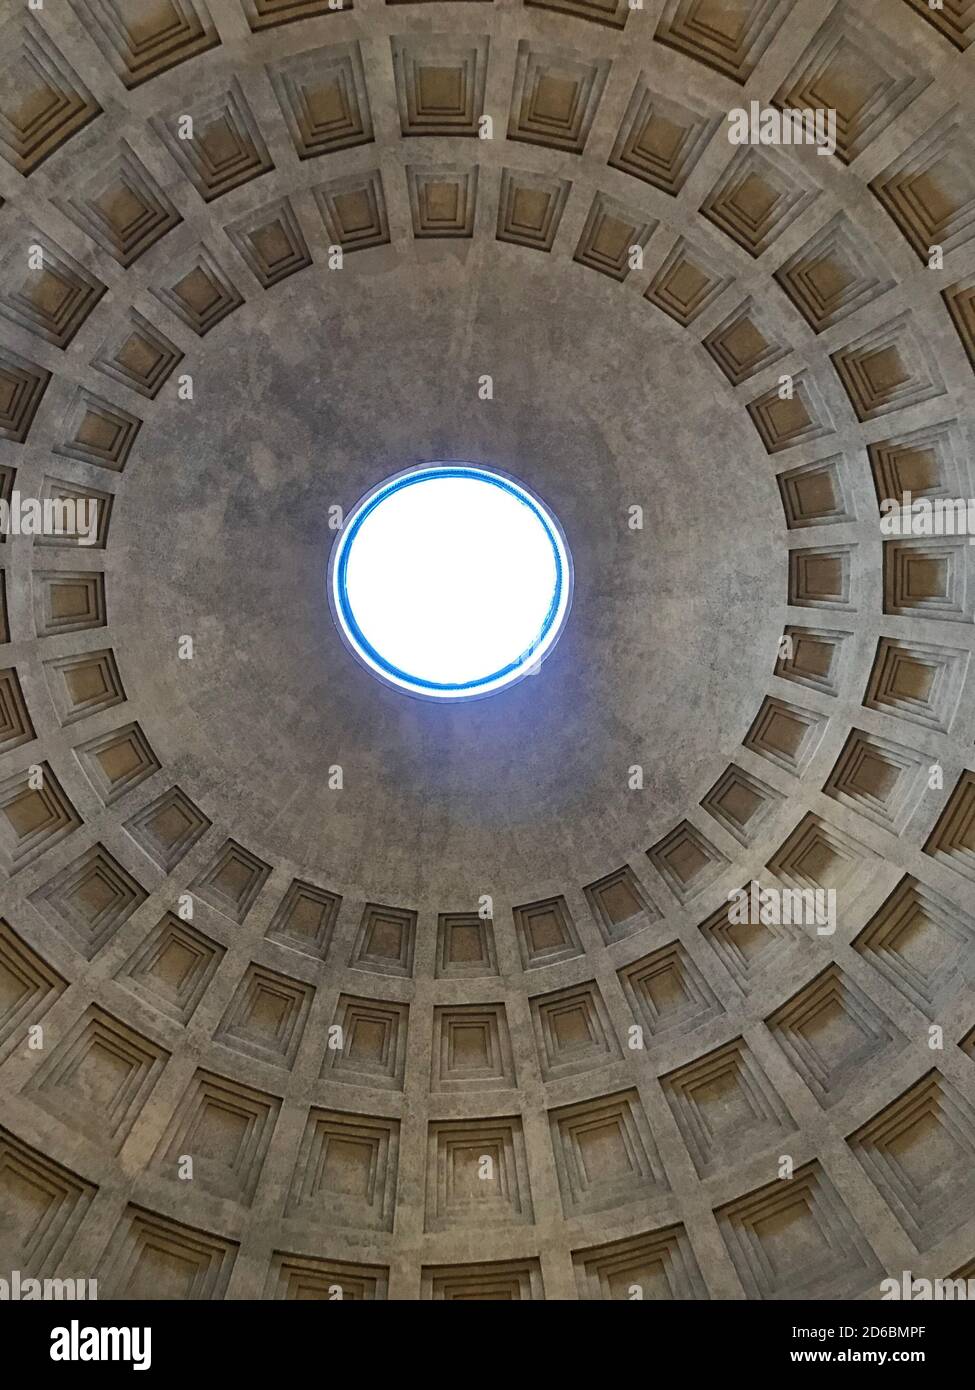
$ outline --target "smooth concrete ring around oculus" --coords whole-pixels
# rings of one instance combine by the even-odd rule
[[[238,312],[235,371],[187,412],[183,403],[160,397],[153,424],[154,448],[176,461],[171,469],[146,470],[113,506],[110,565],[126,566],[126,582],[113,585],[112,625],[131,715],[152,724],[155,750],[186,794],[227,809],[242,844],[295,862],[297,877],[327,880],[336,892],[428,908],[470,900],[471,882],[491,884],[496,901],[526,902],[599,877],[664,834],[725,768],[760,704],[768,678],[755,650],[774,650],[781,636],[782,558],[777,545],[738,545],[749,526],[771,535],[782,522],[779,492],[747,413],[715,400],[705,356],[681,356],[678,331],[657,327],[668,349],[648,356],[615,352],[620,336],[639,333],[644,304],[614,302],[615,283],[594,273],[550,313],[559,268],[546,256],[512,263],[503,244],[491,241],[483,280],[451,257],[422,275],[406,256],[369,277],[332,275],[325,291],[296,277]],[[488,700],[410,699],[370,673],[344,646],[325,594],[327,559],[339,536],[327,524],[336,503],[348,518],[356,501],[410,464],[457,459],[514,476],[555,512],[571,547],[574,587],[570,619],[537,675]],[[484,410],[464,408],[465,392],[485,357],[506,362],[504,388]],[[197,636],[194,661],[159,663],[171,635],[189,630]],[[628,789],[625,771],[635,762],[653,770],[649,797]],[[699,440],[719,422],[724,447],[719,469]],[[643,532],[619,524],[634,502],[645,508]],[[342,796],[328,786],[333,763],[346,769]]]

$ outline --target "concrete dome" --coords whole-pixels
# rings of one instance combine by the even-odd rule
[[[6,55],[0,62],[0,482],[3,497],[98,501],[95,542],[11,533],[0,547],[0,1270],[97,1276],[102,1297],[630,1299],[876,1298],[884,1274],[975,1275],[975,552],[964,535],[884,536],[882,500],[975,497],[975,104],[969,6],[904,0],[565,0],[328,4],[323,0],[74,0],[39,11],[0,0]],[[487,700],[443,707],[387,689],[348,654],[329,614],[324,579],[337,519],[389,474],[434,459],[478,462],[511,473],[550,505],[566,532],[576,574],[571,620],[538,674]],[[731,109],[834,107],[837,151],[730,143]],[[836,894],[835,928],[730,917],[729,896],[749,886]]]

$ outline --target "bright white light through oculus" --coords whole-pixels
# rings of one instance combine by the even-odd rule
[[[412,693],[438,699],[460,699],[493,693],[522,678],[542,660],[558,638],[571,602],[571,562],[559,525],[538,498],[506,475],[471,465],[435,463],[394,476],[361,501],[347,519],[331,553],[329,598],[343,637],[360,660],[382,679]]]

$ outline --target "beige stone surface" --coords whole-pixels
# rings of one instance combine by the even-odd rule
[[[963,538],[882,539],[877,501],[902,495],[971,496],[975,349],[975,20],[958,0],[933,14],[922,0],[576,0],[359,0],[336,13],[320,0],[47,0],[40,12],[2,0],[0,76],[0,495],[97,499],[97,545],[13,535],[0,543],[0,1271],[97,1278],[106,1298],[443,1298],[875,1298],[883,1274],[971,1275],[975,1249],[975,552]],[[331,514],[411,463],[450,459],[497,465],[532,487],[558,514],[574,558],[575,598],[567,630],[539,674],[491,699],[444,708],[388,690],[348,656],[324,596]],[[726,113],[752,101],[837,108],[838,152],[730,145]],[[838,929],[729,923],[728,893],[751,882],[838,892]]]

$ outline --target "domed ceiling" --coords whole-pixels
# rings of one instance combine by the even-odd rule
[[[975,10],[961,0],[648,0],[429,0],[66,0],[37,10],[6,0],[0,95],[0,479],[4,496],[98,501],[96,540],[10,534],[0,547],[0,1269],[97,1277],[102,1298],[875,1298],[884,1275],[975,1276],[975,552],[965,535],[885,537],[882,500],[971,497],[975,350]],[[513,474],[555,510],[574,556],[575,596],[566,632],[538,673],[493,698],[445,707],[387,689],[348,654],[330,616],[324,579],[338,519],[389,474],[434,459],[482,463]],[[730,143],[728,111],[835,108],[837,150]],[[836,892],[836,929],[729,918],[729,896],[748,884]]]

